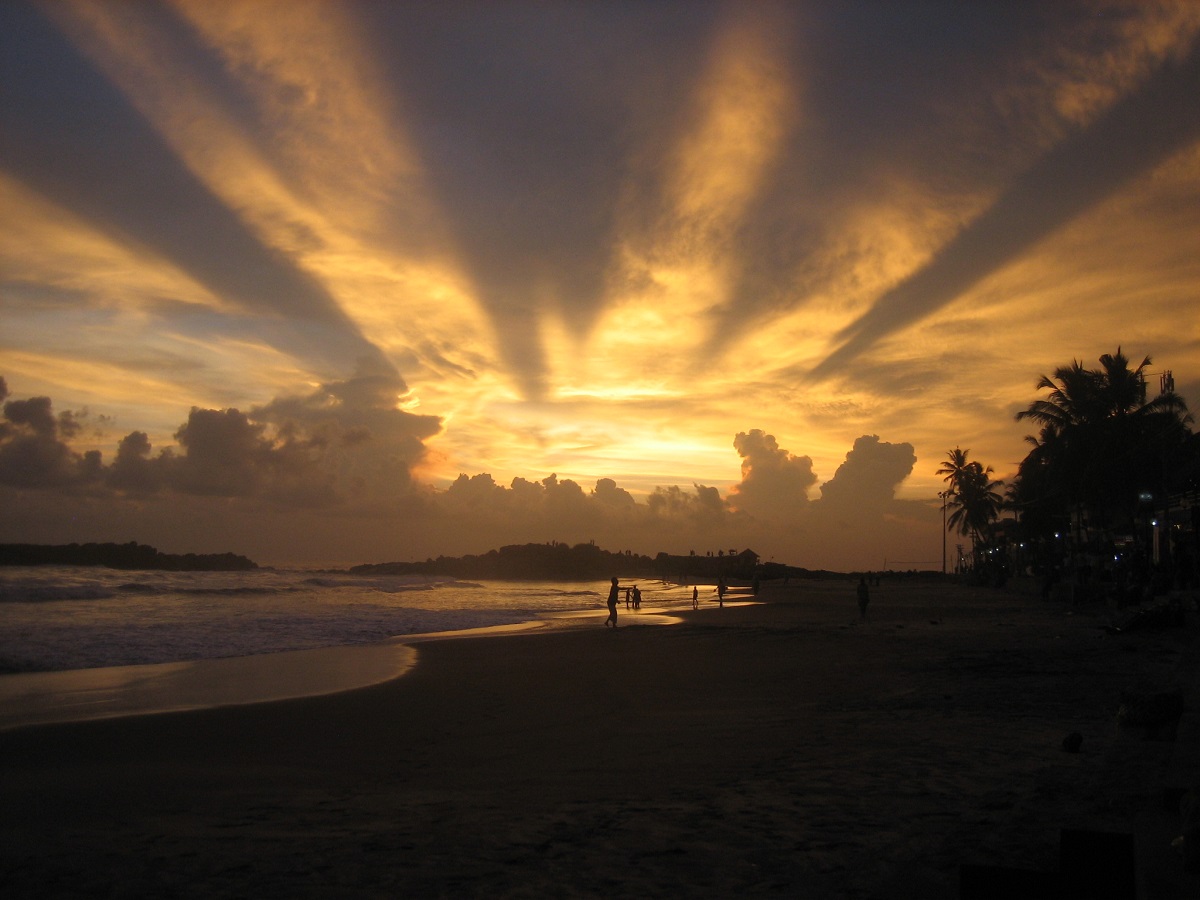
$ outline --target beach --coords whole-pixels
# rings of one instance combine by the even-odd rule
[[[860,621],[852,580],[765,585],[757,603],[683,613],[680,625],[645,627],[646,616],[624,615],[616,632],[602,627],[603,611],[570,627],[415,643],[416,663],[400,677],[355,690],[279,701],[0,731],[0,879],[7,897],[646,897],[650,896],[957,897],[964,864],[1050,872],[1058,866],[1062,828],[1137,834],[1139,879],[1152,897],[1200,896],[1200,878],[1186,873],[1177,848],[1178,813],[1164,805],[1164,788],[1180,768],[1181,740],[1153,739],[1116,723],[1123,690],[1182,689],[1189,719],[1196,702],[1198,623],[1109,634],[1114,610],[1041,600],[1033,591],[886,580],[872,591],[868,616]],[[1082,736],[1077,753],[1063,749],[1071,732]]]

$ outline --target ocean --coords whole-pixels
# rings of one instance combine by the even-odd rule
[[[0,568],[0,673],[26,673],[161,664],[378,643],[396,637],[507,625],[590,612],[604,615],[609,581],[561,582],[464,581],[429,577],[336,574],[303,569],[267,568],[243,572],[177,572],[113,570],[89,567],[49,566]],[[649,579],[622,579],[622,586],[637,584],[643,593],[643,610],[691,608],[691,588]],[[706,605],[714,599],[711,585],[700,587]]]

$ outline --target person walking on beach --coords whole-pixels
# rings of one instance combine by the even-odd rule
[[[698,587],[694,585],[692,595],[692,607],[694,610],[698,609]]]
[[[611,585],[607,601],[607,605],[609,610],[609,615],[605,622],[606,628],[610,623],[614,630],[617,626],[617,610],[619,591],[618,585],[619,581],[618,577],[614,576],[611,580]]]
[[[869,588],[865,576],[861,578],[857,588],[857,599],[860,612],[860,618],[865,620],[869,601]]]

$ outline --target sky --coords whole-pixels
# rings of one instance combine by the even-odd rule
[[[9,2],[0,6],[0,542],[141,541],[168,552],[240,552],[263,564],[339,565],[478,553],[510,543],[562,541],[655,555],[755,550],[764,560],[828,569],[937,568],[964,538],[943,535],[939,464],[957,446],[1008,479],[1029,448],[1015,414],[1038,398],[1038,377],[1077,359],[1089,365],[1118,347],[1200,406],[1200,4],[1189,0],[1034,4],[836,0],[828,2],[441,2],[210,0]]]

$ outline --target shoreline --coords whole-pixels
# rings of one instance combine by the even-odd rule
[[[714,896],[767,894],[843,898],[955,898],[961,864],[1044,870],[1057,866],[1059,829],[1140,830],[1162,858],[1144,865],[1165,885],[1193,890],[1163,839],[1160,789],[1174,746],[1120,732],[1113,723],[1120,692],[1132,681],[1161,684],[1186,676],[1193,699],[1198,626],[1107,636],[1105,610],[1068,607],[989,589],[886,585],[874,592],[868,618],[860,623],[850,583],[765,590],[760,605],[691,611],[673,628],[543,628],[499,640],[483,637],[428,641],[419,647],[420,664],[398,679],[323,697],[0,731],[0,872],[14,897],[114,893],[191,897],[452,896]],[[1062,740],[1071,731],[1083,735],[1078,754],[1063,752]]]
[[[519,623],[395,636],[372,644],[344,645],[233,657],[224,657],[151,664],[0,674],[0,731],[50,724],[60,724],[315,697],[367,687],[405,676],[418,662],[417,645],[431,641],[503,636],[568,625],[575,620],[602,619],[604,611],[582,610],[551,614]],[[622,610],[622,614],[649,617],[637,624],[672,624],[683,621],[665,608],[646,608],[636,613]]]
[[[231,657],[156,664],[11,674],[0,677],[0,732],[48,724],[64,724],[259,703],[332,694],[380,683],[402,676],[417,663],[417,651],[407,646],[384,643],[290,651],[245,657]]]

